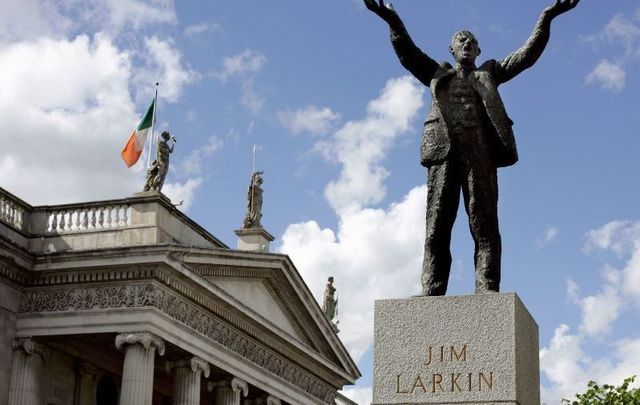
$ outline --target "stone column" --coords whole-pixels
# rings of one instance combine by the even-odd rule
[[[248,394],[248,384],[244,381],[238,378],[234,378],[229,380],[224,380],[216,382],[212,382],[208,384],[208,390],[211,391],[215,389],[215,405],[241,405],[241,396],[245,398]]]
[[[119,405],[151,405],[153,392],[154,361],[156,348],[160,355],[163,355],[165,348],[163,340],[158,337],[147,332],[142,332],[138,333],[128,333],[117,335],[115,342],[117,349],[125,348],[125,356],[123,368],[122,382]]]
[[[204,373],[205,378],[209,377],[210,368],[208,363],[199,357],[192,357],[194,358],[165,363],[167,372],[174,370],[173,387],[173,405],[200,405],[201,381],[201,375]]]
[[[78,366],[78,387],[76,400],[75,404],[80,405],[95,403],[96,399],[97,381],[100,373],[99,368],[92,364],[84,362],[81,362]]]
[[[31,338],[15,339],[12,347],[14,351],[11,382],[9,393],[9,404],[14,405],[41,405],[41,383],[45,381],[42,375],[44,364],[48,351],[46,347],[34,341]]]

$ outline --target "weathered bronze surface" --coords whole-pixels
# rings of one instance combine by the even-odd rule
[[[455,61],[455,66],[446,63],[439,64],[419,49],[409,35],[401,19],[391,5],[373,0],[364,0],[365,6],[389,24],[393,47],[402,65],[431,90],[432,102],[424,126],[420,148],[420,160],[422,165],[428,168],[428,189],[426,223],[426,234],[422,275],[423,295],[442,295],[446,293],[451,264],[450,243],[452,228],[456,217],[461,190],[475,247],[476,293],[497,292],[500,284],[501,240],[498,225],[497,205],[498,199],[497,168],[516,164],[518,157],[511,119],[508,117],[497,87],[510,80],[535,63],[548,43],[551,23],[554,18],[574,8],[580,0],[558,0],[542,12],[529,38],[524,45],[500,61],[491,59],[477,67],[475,62],[480,53],[478,42],[470,31],[461,31],[454,34],[449,49]]]
[[[164,131],[158,140],[157,147],[157,156],[151,165],[147,172],[145,185],[143,191],[156,191],[160,192],[163,186],[169,167],[169,155],[173,152],[176,141],[175,137],[171,137],[172,143],[170,147],[168,144],[170,137],[169,132]]]

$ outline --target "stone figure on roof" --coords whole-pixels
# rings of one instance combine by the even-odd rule
[[[544,51],[549,39],[552,20],[575,7],[580,0],[558,0],[542,12],[530,36],[523,46],[500,60],[489,59],[477,67],[476,58],[481,54],[477,38],[470,31],[460,31],[454,34],[449,49],[455,61],[455,67],[448,63],[439,64],[415,45],[399,16],[391,5],[373,0],[364,0],[365,6],[389,25],[391,41],[400,63],[431,91],[432,104],[425,121],[420,147],[420,163],[428,169],[428,188],[426,222],[426,235],[421,282],[424,296],[442,295],[446,293],[451,265],[450,242],[461,194],[468,217],[475,248],[476,293],[499,292],[501,272],[501,239],[498,227],[498,191],[497,168],[513,165],[518,161],[518,155],[511,121],[498,91],[498,86],[510,80],[535,63]]]
[[[254,171],[251,177],[250,185],[247,194],[247,211],[243,223],[243,229],[260,228],[262,227],[261,223],[263,199],[262,195],[263,191],[261,187],[263,180],[262,176],[263,172],[261,171]]]
[[[324,294],[323,304],[322,308],[324,313],[328,320],[333,321],[337,314],[337,300],[335,297],[336,289],[333,285],[334,277],[332,276],[328,278]]]
[[[169,167],[169,156],[173,151],[175,146],[176,140],[175,136],[172,137],[169,132],[164,131],[158,140],[157,145],[157,154],[156,158],[152,163],[150,167],[147,171],[146,180],[144,188],[144,191],[154,191],[161,192]],[[169,146],[169,140],[171,138],[172,142],[171,146]]]

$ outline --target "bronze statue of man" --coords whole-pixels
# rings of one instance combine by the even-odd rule
[[[428,186],[425,247],[422,274],[423,296],[445,295],[451,266],[450,242],[452,229],[457,212],[461,190],[475,246],[476,293],[499,292],[501,251],[501,240],[498,227],[497,205],[498,197],[497,168],[516,164],[518,157],[512,126],[497,88],[534,64],[543,52],[549,39],[551,22],[556,17],[574,8],[580,0],[558,0],[542,12],[530,37],[523,46],[500,61],[490,59],[477,67],[475,61],[481,52],[474,34],[463,30],[454,34],[449,49],[456,63],[454,67],[447,63],[439,64],[424,53],[414,44],[402,21],[391,5],[373,0],[364,0],[366,7],[389,24],[392,44],[401,64],[426,86],[430,87],[432,103],[424,125],[420,149],[420,163],[428,169]]]

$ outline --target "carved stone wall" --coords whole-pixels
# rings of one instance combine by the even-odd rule
[[[334,388],[259,342],[244,334],[232,326],[199,307],[190,303],[183,297],[151,282],[113,286],[81,286],[61,288],[42,288],[25,292],[20,303],[19,313],[63,312],[68,311],[85,311],[99,309],[154,307],[220,345],[303,390],[324,403],[333,403],[336,393]]]

